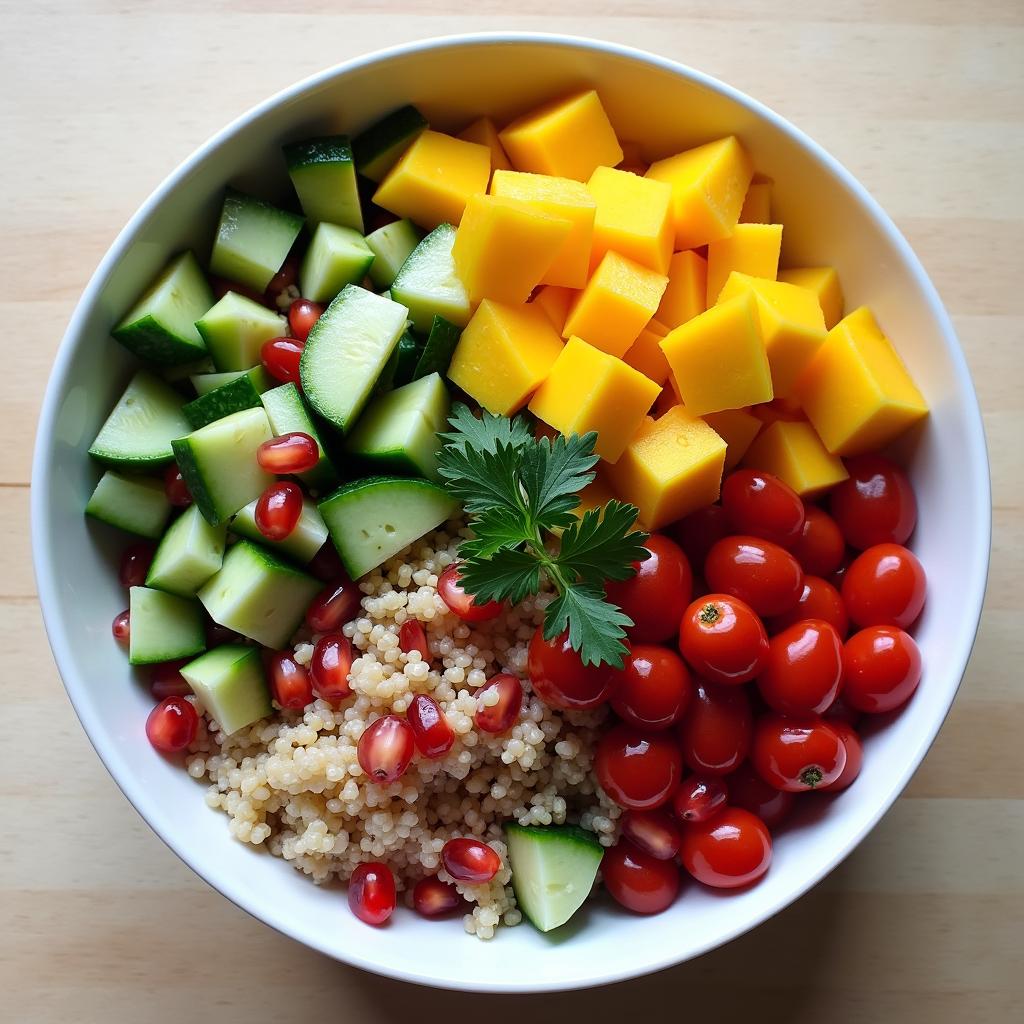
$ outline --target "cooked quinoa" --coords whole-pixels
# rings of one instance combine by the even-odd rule
[[[348,878],[359,862],[383,860],[392,868],[399,888],[407,890],[422,876],[432,874],[455,884],[473,908],[464,918],[466,931],[490,939],[498,925],[520,923],[501,829],[505,820],[544,825],[576,821],[608,846],[615,842],[619,810],[591,778],[593,754],[608,709],[564,713],[549,708],[532,693],[526,673],[528,643],[541,620],[549,595],[540,594],[490,621],[467,625],[451,612],[437,592],[438,577],[456,558],[459,542],[470,533],[462,520],[453,520],[382,565],[361,582],[361,616],[343,627],[357,650],[350,677],[352,696],[337,708],[318,698],[300,713],[283,711],[227,737],[205,717],[186,762],[192,777],[211,781],[206,803],[227,813],[233,837],[270,850],[320,882]],[[389,713],[403,714],[415,693],[428,693],[438,703],[457,737],[446,757],[434,761],[417,756],[401,780],[385,787],[369,781],[358,763],[356,749],[360,735],[374,720]],[[475,691],[498,672],[511,672],[523,679],[524,697],[518,721],[508,733],[497,736],[474,728]],[[502,869],[490,883],[477,886],[456,882],[441,868],[440,853],[447,839],[472,835],[490,844],[502,859]],[[432,656],[426,664],[417,650],[406,655],[399,647],[399,626],[410,617],[423,623]],[[295,644],[296,661],[309,663],[317,636],[299,635]]]

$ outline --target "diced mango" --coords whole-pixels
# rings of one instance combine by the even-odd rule
[[[457,273],[473,305],[484,298],[511,304],[525,302],[559,252],[572,226],[568,220],[548,215],[529,203],[479,193],[470,197],[452,248],[452,256]]]
[[[827,451],[812,426],[806,421],[779,420],[765,426],[749,448],[743,460],[744,465],[773,474],[788,484],[803,498],[813,497],[847,478],[848,474],[841,459]]]
[[[571,228],[560,250],[542,278],[540,283],[570,288],[583,288],[588,277],[595,219],[596,203],[586,185],[573,179],[505,170],[493,174],[490,191],[493,195],[524,201],[545,214],[569,220]]]
[[[671,213],[672,189],[667,183],[639,176],[627,171],[601,166],[591,175],[587,187],[596,202],[590,265],[596,266],[607,251],[612,250],[630,258],[660,274],[667,272],[672,252],[674,229]]]
[[[669,281],[655,317],[671,329],[681,325],[706,309],[707,273],[707,261],[699,254],[691,249],[673,254],[668,271]]]
[[[706,414],[702,419],[728,444],[725,459],[725,470],[731,470],[739,463],[762,428],[762,421],[745,408]]]
[[[727,238],[711,242],[708,246],[708,270],[706,300],[709,307],[715,303],[730,274],[735,270],[753,277],[775,280],[777,276],[782,236],[782,225],[770,224],[738,224],[732,234]]]
[[[759,174],[755,173],[746,194],[739,218],[739,223],[757,223],[768,224],[772,222],[771,213],[771,196],[773,183],[771,179]]]
[[[600,457],[613,464],[619,457],[661,390],[659,386],[619,359],[587,343],[578,337],[570,337],[545,379],[530,402],[529,409],[537,417],[564,434],[581,434],[593,430],[598,434],[595,450]]]
[[[672,184],[676,250],[691,249],[728,236],[736,225],[754,171],[749,157],[734,135],[691,149],[651,164],[646,176]]]
[[[603,165],[613,167],[621,162],[623,153],[597,92],[589,90],[547,103],[514,121],[499,133],[499,140],[513,165],[517,170],[571,178],[582,182],[587,181],[597,166]]]
[[[616,356],[622,356],[635,341],[658,307],[668,279],[613,251],[609,250],[571,307],[562,332],[564,337],[577,335],[595,347]]]
[[[511,164],[500,142],[497,130],[491,119],[487,117],[481,117],[465,128],[457,137],[462,140],[487,146],[491,153],[491,166],[492,174],[498,170],[506,170],[511,168]]]
[[[828,334],[817,354],[798,381],[796,394],[807,416],[830,453],[846,456],[856,455],[882,447],[928,414],[928,406],[889,339],[883,334],[867,307],[860,307],[845,317]]]
[[[843,317],[844,299],[838,274],[834,267],[816,267],[812,268],[795,268],[779,270],[778,280],[793,284],[810,290],[815,293],[823,313],[826,327],[830,331]]]
[[[736,409],[772,400],[771,376],[754,297],[748,292],[712,308],[674,329],[661,343],[678,393],[691,414],[697,416],[729,409]]]
[[[571,304],[575,297],[575,292],[571,289],[549,285],[545,285],[538,289],[531,301],[532,304],[543,310],[561,337],[562,332]]]
[[[734,271],[720,292],[717,301],[722,302],[749,291],[755,298],[772,376],[773,390],[776,399],[789,397],[793,392],[797,380],[824,341],[826,334],[824,320],[819,303],[813,292],[792,284],[758,278]]]
[[[702,418],[691,415],[683,406],[675,406],[657,420],[646,423],[636,432],[621,457],[607,472],[615,492],[623,499],[636,505],[639,510],[639,521],[647,530],[656,530],[716,500],[719,495],[727,444]]]
[[[493,414],[510,415],[520,409],[547,376],[563,349],[561,340],[542,310],[531,305],[510,306],[483,300],[463,331],[449,366],[448,378]]]
[[[623,356],[624,361],[638,370],[659,385],[664,385],[668,379],[670,371],[668,363],[659,343],[668,333],[668,328],[653,318],[644,328],[636,340]]]

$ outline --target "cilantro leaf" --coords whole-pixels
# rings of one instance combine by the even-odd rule
[[[461,561],[459,567],[460,582],[466,591],[473,594],[477,605],[492,601],[508,601],[515,604],[540,590],[542,564],[531,552],[512,548],[502,548],[486,559],[473,557]]]
[[[600,586],[607,580],[624,580],[634,575],[633,563],[647,559],[649,555],[643,545],[649,536],[643,532],[631,531],[639,511],[635,506],[612,499],[602,508],[591,508],[563,531],[560,548],[556,562],[561,569],[586,583]]]
[[[529,427],[522,417],[511,419],[482,410],[479,418],[463,403],[457,403],[453,408],[449,421],[453,431],[439,434],[443,447],[453,446],[483,451],[496,452],[499,443],[516,448],[533,441]],[[447,454],[442,450],[441,459]]]
[[[567,630],[570,644],[579,654],[584,665],[608,664],[620,669],[628,650],[624,643],[625,629],[634,622],[615,605],[609,602],[600,586],[589,584],[582,584],[565,588],[546,609],[544,628],[544,638],[550,640]]]
[[[447,482],[449,492],[463,503],[466,512],[472,515],[486,512],[494,508],[505,508],[516,512],[523,518],[527,513],[521,489],[518,473],[519,454],[515,447],[498,440],[494,449],[476,449],[469,445],[452,445],[442,450],[439,457],[439,472]]]
[[[546,528],[568,526],[574,518],[573,511],[579,504],[579,492],[595,479],[593,469],[599,459],[592,451],[597,437],[593,431],[585,435],[556,436],[553,441],[543,438],[522,450],[519,472],[533,521]]]
[[[473,519],[472,526],[475,536],[462,542],[460,546],[460,557],[465,558],[487,559],[503,548],[519,546],[532,538],[524,528],[523,518],[518,510],[501,507],[495,507],[478,514]]]

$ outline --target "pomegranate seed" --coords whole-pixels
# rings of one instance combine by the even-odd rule
[[[401,650],[407,654],[415,650],[419,651],[421,658],[424,662],[430,662],[430,653],[425,631],[421,623],[415,619],[408,619],[400,626],[399,637],[399,645]]]
[[[518,677],[507,673],[502,673],[495,676],[476,691],[477,707],[475,714],[475,724],[482,730],[489,733],[498,734],[508,731],[515,723],[520,713],[522,701],[522,684]],[[493,691],[497,693],[497,701],[493,704],[487,705],[480,699]]]
[[[130,611],[126,609],[113,618],[112,631],[113,636],[118,643],[127,645],[130,640]]]
[[[164,482],[165,493],[170,504],[175,507],[182,508],[192,505],[193,499],[177,464],[171,463],[165,471]]]
[[[314,700],[312,683],[307,669],[286,652],[275,651],[269,656],[268,673],[272,696],[281,708],[295,710],[303,708]]]
[[[146,734],[153,747],[165,753],[173,753],[185,749],[195,737],[198,727],[198,715],[192,704],[182,696],[170,696],[161,701],[149,714],[145,726]]]
[[[319,448],[315,439],[307,433],[296,431],[275,437],[261,444],[257,450],[257,461],[264,470],[281,475],[302,473],[315,467],[319,461]]]
[[[280,337],[265,342],[261,348],[261,362],[269,374],[277,380],[286,383],[299,383],[299,366],[304,344],[294,338]]]
[[[376,862],[359,864],[352,873],[348,885],[348,904],[355,916],[365,923],[375,926],[383,925],[390,917],[396,907],[397,901],[395,881],[390,869],[386,864]]]
[[[454,733],[438,704],[429,695],[419,694],[413,697],[407,712],[407,721],[412,729],[416,746],[422,755],[431,759],[437,759],[444,756],[453,745],[455,737]]]
[[[324,306],[306,299],[301,298],[294,301],[289,308],[288,315],[289,327],[294,338],[305,343],[311,330],[324,311]]]
[[[725,806],[728,795],[726,782],[720,777],[692,775],[684,780],[673,798],[673,809],[677,817],[683,822],[703,822]]]
[[[433,875],[421,879],[415,886],[412,894],[414,909],[423,916],[431,918],[439,917],[460,907],[464,901],[454,885],[442,881]]]
[[[682,834],[678,825],[666,810],[660,808],[652,811],[628,811],[621,819],[622,834],[641,850],[658,860],[671,860],[679,851],[682,840]]]
[[[266,488],[258,499],[254,516],[257,527],[264,536],[273,541],[285,540],[295,529],[303,509],[303,493],[297,484],[287,481],[277,481]]]
[[[371,780],[380,785],[387,785],[401,778],[409,766],[414,752],[414,731],[407,721],[393,714],[389,714],[373,722],[362,734],[357,744],[357,758],[361,767]]]
[[[299,270],[299,261],[298,254],[290,254],[285,260],[282,266],[269,283],[264,293],[265,299],[269,299],[276,305],[277,298],[290,287],[296,284]]]
[[[352,693],[348,679],[353,659],[353,648],[350,640],[341,633],[324,635],[316,643],[309,667],[315,694],[324,700],[335,703],[346,698]]]
[[[144,585],[156,548],[154,544],[144,542],[131,545],[125,549],[122,555],[119,568],[119,580],[122,585],[129,588]]]
[[[469,838],[457,838],[448,841],[443,847],[441,856],[445,870],[458,881],[474,884],[481,884],[491,881],[502,867],[499,855],[490,847],[478,840]]]
[[[316,596],[306,612],[306,623],[316,633],[325,633],[337,631],[346,623],[354,618],[359,609],[361,596],[357,588],[347,576],[341,576],[335,579]]]
[[[180,670],[182,666],[188,663],[191,659],[180,659],[154,665],[151,671],[150,691],[154,698],[159,701],[169,697],[181,697],[188,696],[193,692],[190,685],[181,674]]]
[[[317,579],[327,582],[345,576],[345,570],[340,558],[332,542],[328,540],[319,550],[307,566],[308,571]]]

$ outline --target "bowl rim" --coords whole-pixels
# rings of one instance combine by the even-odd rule
[[[61,681],[90,743],[120,790],[156,835],[208,885],[258,921],[316,951],[377,975],[426,986],[472,992],[510,994],[581,989],[618,982],[664,970],[710,951],[750,931],[806,894],[854,851],[894,803],[916,771],[948,715],[962,680],[977,634],[987,581],[991,546],[991,479],[983,422],[974,384],[951,319],[920,260],[886,211],[840,162],[799,128],[761,102],[718,79],[681,62],[642,49],[592,37],[553,32],[487,31],[430,37],[372,51],[323,69],[281,90],[241,114],[196,148],[150,193],[114,239],[86,285],[72,313],[51,368],[39,416],[31,470],[30,513],[33,566],[44,625]],[[116,266],[129,250],[141,228],[168,195],[186,179],[192,169],[251,122],[339,76],[367,66],[417,52],[505,44],[530,44],[604,53],[640,62],[685,78],[722,95],[773,125],[812,155],[851,192],[889,238],[913,276],[942,335],[957,376],[971,400],[965,414],[970,427],[969,449],[980,474],[974,500],[982,504],[981,528],[971,540],[971,578],[963,581],[964,613],[974,617],[967,634],[972,640],[945,669],[958,675],[943,713],[935,716],[901,776],[894,780],[888,793],[855,837],[810,871],[799,888],[782,896],[762,913],[735,926],[682,959],[669,951],[640,966],[618,967],[596,963],[592,975],[561,983],[480,979],[438,980],[401,964],[374,961],[352,948],[342,957],[312,936],[303,934],[281,917],[274,921],[228,877],[193,862],[180,847],[177,835],[163,833],[146,814],[146,796],[130,773],[119,771],[107,761],[100,747],[101,722],[76,695],[82,687],[64,625],[58,616],[54,560],[47,531],[36,526],[46,521],[51,504],[50,442],[67,385],[75,339]]]

